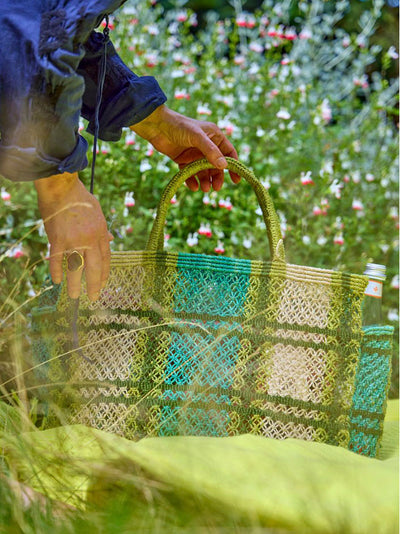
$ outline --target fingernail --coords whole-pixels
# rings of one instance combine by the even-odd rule
[[[227,167],[227,162],[225,158],[223,157],[219,157],[216,161],[216,166],[217,168],[222,169]]]

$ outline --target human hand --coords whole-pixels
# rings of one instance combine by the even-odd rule
[[[197,191],[199,187],[198,180],[202,190],[207,193],[212,186],[217,191],[221,189],[224,178],[224,173],[223,169],[227,167],[226,156],[238,158],[236,150],[220,129],[214,123],[202,121],[186,117],[171,110],[163,104],[157,108],[154,112],[141,122],[129,128],[148,141],[160,152],[168,156],[182,167],[198,159],[204,157],[217,168],[202,171],[197,174],[198,181],[194,175],[185,182],[192,191]],[[234,183],[238,183],[241,179],[238,175],[230,171],[230,175]]]
[[[84,267],[88,297],[93,301],[97,300],[100,291],[107,281],[110,267],[110,249],[109,242],[114,237],[108,232],[106,222],[100,206],[96,198],[90,194],[79,179],[77,173],[63,174],[34,181],[38,197],[38,204],[50,245],[50,273],[54,283],[61,283],[63,276],[63,270],[62,265],[64,254],[76,250],[84,257]],[[79,297],[81,285],[82,270],[72,272],[67,270],[67,281],[68,295],[74,299]]]

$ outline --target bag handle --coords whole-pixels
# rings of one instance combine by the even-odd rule
[[[269,193],[261,183],[247,167],[238,161],[230,157],[226,157],[228,164],[228,169],[245,179],[252,187],[256,195],[263,214],[264,221],[266,226],[271,256],[271,260],[278,260],[285,261],[285,254],[279,220]],[[173,177],[164,190],[157,209],[157,212],[146,248],[146,250],[155,252],[164,250],[164,229],[167,213],[171,200],[178,190],[190,176],[197,174],[200,171],[214,168],[214,166],[205,159],[200,159],[186,166],[182,169]]]

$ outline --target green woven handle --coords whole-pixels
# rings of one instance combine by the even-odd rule
[[[252,172],[244,165],[233,158],[227,157],[228,166],[228,170],[232,171],[246,180],[252,187],[255,192],[262,211],[267,231],[271,255],[271,259],[285,261],[285,254],[281,232],[279,219],[277,215],[271,198],[268,192]],[[181,170],[174,176],[166,187],[163,193],[157,209],[157,214],[149,238],[146,249],[150,251],[162,251],[164,246],[164,229],[167,213],[171,200],[178,190],[190,176],[195,175],[200,171],[213,168],[215,167],[205,159],[200,159],[188,165]]]

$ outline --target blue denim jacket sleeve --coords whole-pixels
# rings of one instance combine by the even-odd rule
[[[95,84],[97,80],[97,66],[99,59],[98,37],[92,36],[93,28],[97,26],[105,13],[110,13],[122,4],[122,0],[15,0],[5,3],[0,11],[0,94],[0,174],[13,181],[29,181],[65,172],[73,172],[81,170],[87,166],[87,141],[77,133],[81,111],[92,123],[95,100]],[[109,44],[110,58],[104,90],[105,99],[100,111],[101,137],[108,140],[119,139],[121,127],[140,121],[152,112],[158,102],[164,102],[165,98],[154,79],[145,77],[141,78],[130,72],[118,57],[113,48]],[[82,66],[86,63],[89,73],[83,73]]]
[[[109,41],[107,45],[107,62],[105,79],[99,115],[99,138],[108,141],[116,141],[120,139],[123,127],[129,126],[141,121],[149,115],[159,106],[165,103],[167,99],[156,80],[150,76],[138,76],[125,65],[115,50],[113,44]],[[89,121],[87,132],[94,134],[94,118],[99,70],[104,48],[102,34],[98,32],[92,32],[84,46],[85,50],[85,55],[81,62],[77,72],[85,79],[85,88],[81,113],[83,117]]]

